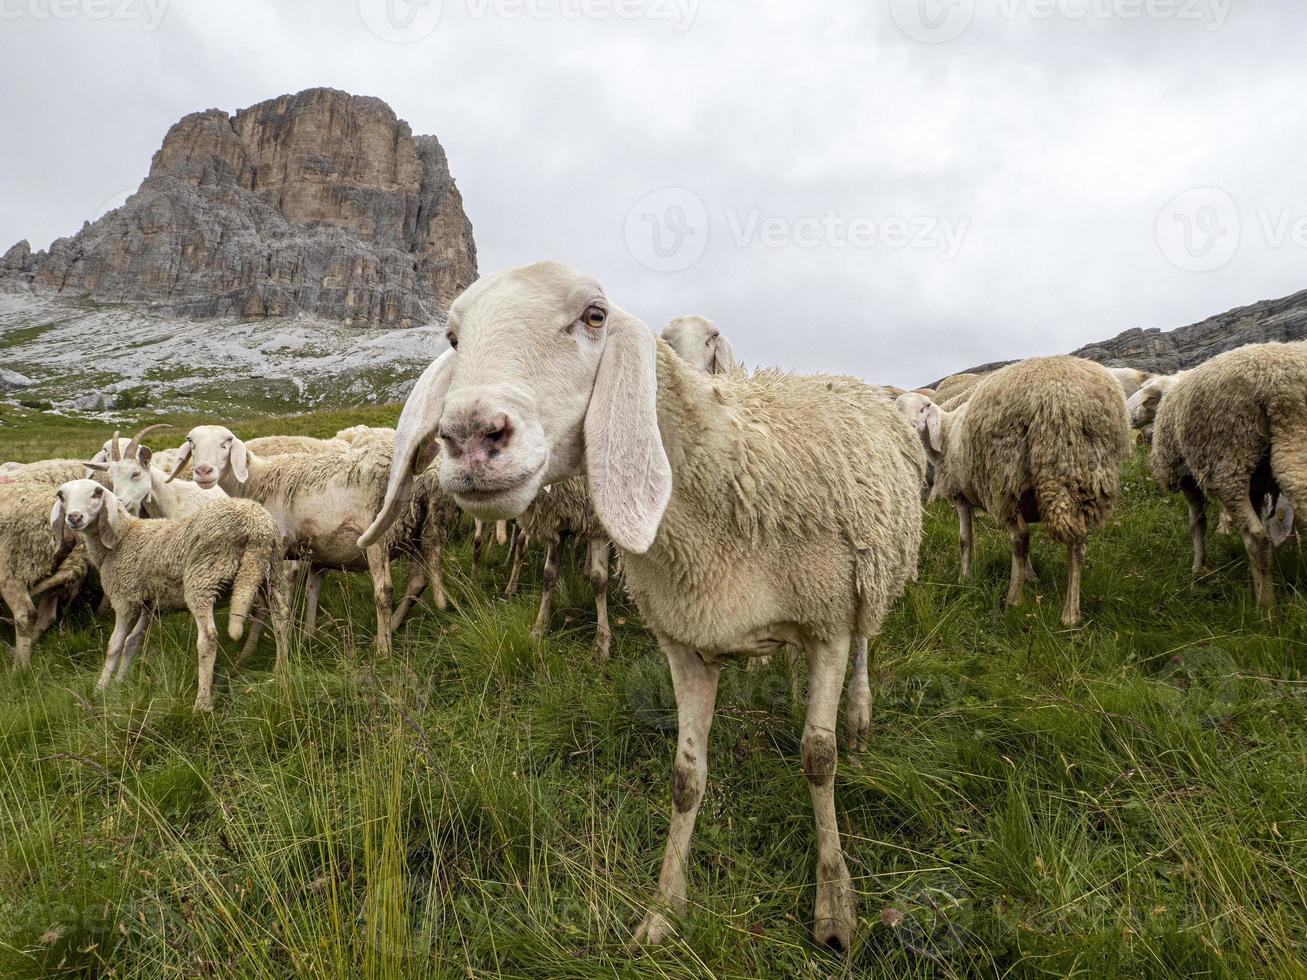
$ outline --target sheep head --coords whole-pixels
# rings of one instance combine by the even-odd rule
[[[1175,374],[1152,377],[1139,387],[1137,391],[1127,399],[1127,409],[1132,426],[1139,428],[1149,425],[1154,421],[1158,407],[1161,401],[1188,372],[1180,372]]]
[[[88,470],[103,472],[108,475],[111,489],[122,505],[131,513],[139,516],[141,506],[152,490],[149,467],[154,455],[150,448],[141,444],[141,439],[151,431],[171,427],[163,422],[145,427],[131,438],[120,453],[120,446],[124,441],[115,433],[113,440],[106,444],[107,451],[111,458],[106,462],[94,458],[87,463]]]
[[[93,480],[81,479],[64,483],[58,488],[50,519],[51,534],[57,542],[62,540],[64,528],[76,533],[85,534],[94,531],[104,547],[112,549],[117,546],[122,527],[127,518],[122,506],[112,492]]]
[[[210,489],[217,484],[229,470],[237,482],[244,483],[248,478],[248,454],[244,443],[227,428],[219,425],[201,425],[191,429],[178,455],[168,481],[173,480],[189,458],[193,460],[193,482],[202,489]]]
[[[586,469],[597,515],[620,548],[641,553],[650,547],[670,495],[672,475],[658,430],[656,408],[656,338],[644,324],[611,303],[596,280],[557,263],[542,263],[485,277],[468,288],[450,307],[447,335],[452,347],[425,371],[407,400],[397,427],[391,476],[382,510],[359,541],[364,548],[379,539],[399,511],[421,450],[436,436],[442,444],[439,481],[462,508],[483,521],[516,517],[530,504],[542,487]]]
[[[735,367],[735,362],[731,346],[712,321],[702,316],[684,316],[673,319],[663,330],[662,337],[682,358],[709,374],[726,374]]]

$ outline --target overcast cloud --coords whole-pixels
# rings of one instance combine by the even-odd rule
[[[1268,0],[852,0],[814,4],[712,0],[305,0],[0,0],[0,59],[5,66],[0,115],[0,250],[23,237],[40,249],[136,189],[167,127],[187,112],[214,106],[228,111],[319,84],[383,98],[419,133],[435,133],[445,146],[474,226],[482,273],[546,257],[569,262],[597,276],[613,299],[657,328],[673,315],[698,312],[716,319],[746,362],[852,372],[876,381],[917,384],[976,362],[1067,350],[1133,326],[1173,328],[1234,306],[1307,288],[1307,133],[1302,118],[1307,7]]]

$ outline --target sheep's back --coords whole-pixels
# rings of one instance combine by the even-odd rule
[[[0,577],[9,578],[27,589],[52,574],[55,554],[55,546],[50,527],[50,514],[54,504],[54,491],[50,486],[38,483],[0,484]],[[79,575],[84,575],[88,564],[85,550],[79,539],[75,548],[63,561],[61,567],[76,570]]]

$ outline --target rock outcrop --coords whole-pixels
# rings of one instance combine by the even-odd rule
[[[1131,328],[1110,339],[1085,345],[1070,353],[1114,367],[1130,367],[1166,374],[1193,367],[1220,353],[1252,343],[1307,340],[1307,290],[1280,299],[1263,301],[1214,316],[1197,323],[1167,331],[1156,328]],[[973,373],[987,373],[1013,361],[999,361],[964,369]]]
[[[142,304],[196,318],[231,316],[258,318],[303,313],[348,324],[405,326],[434,320],[477,275],[473,233],[442,148],[435,136],[416,136],[383,101],[327,89],[313,89],[258,104],[231,115],[215,108],[186,116],[169,130],[140,188],[121,206],[36,254],[22,241],[0,257],[0,277],[46,291],[108,303]]]

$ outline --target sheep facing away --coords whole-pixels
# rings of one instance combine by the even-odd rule
[[[542,487],[586,470],[595,512],[622,555],[627,587],[669,660],[678,711],[678,743],[673,764],[671,825],[655,901],[635,934],[637,943],[661,943],[674,932],[666,911],[685,909],[687,854],[705,786],[708,742],[722,660],[732,654],[755,655],[789,642],[806,650],[809,669],[808,712],[801,741],[802,763],[814,805],[818,859],[814,929],[815,939],[849,949],[856,925],[856,904],[841,845],[834,799],[837,714],[852,634],[876,635],[891,604],[915,575],[922,520],[919,493],[925,462],[920,442],[882,392],[849,377],[792,375],[774,370],[709,377],[683,360],[641,322],[610,303],[596,281],[558,264],[544,263],[479,279],[452,304],[447,329],[456,346],[432,363],[409,396],[397,428],[393,468],[383,507],[359,544],[375,543],[398,513],[417,455],[435,432],[442,437],[441,482],[463,508],[486,520],[521,515]]]
[[[146,520],[132,517],[112,493],[93,480],[84,479],[67,482],[58,489],[49,520],[50,531],[58,537],[66,529],[80,536],[117,617],[96,690],[103,690],[115,675],[121,680],[139,648],[150,619],[162,611],[189,609],[198,627],[198,687],[194,710],[212,710],[212,674],[219,646],[212,608],[224,595],[231,594],[228,636],[240,639],[251,606],[260,589],[271,613],[277,644],[277,667],[285,667],[289,641],[288,610],[284,593],[281,534],[273,518],[255,502],[238,500],[217,501],[182,520]]]
[[[1049,357],[1017,362],[986,376],[974,388],[965,404],[950,412],[917,395],[902,395],[897,403],[918,428],[934,465],[933,498],[953,501],[959,516],[962,578],[969,578],[973,544],[972,521],[974,508],[986,510],[1009,533],[1012,543],[1012,565],[1007,604],[1018,605],[1023,601],[1023,583],[1034,574],[1029,562],[1029,523],[1042,521],[1052,537],[1068,549],[1068,585],[1061,620],[1068,626],[1080,620],[1079,592],[1085,540],[1090,532],[1105,522],[1119,494],[1121,464],[1129,453],[1129,425],[1120,385],[1106,369],[1092,361],[1071,357]]]
[[[1307,345],[1296,343],[1268,343],[1245,346],[1222,354],[1170,380],[1156,398],[1145,385],[1129,403],[1134,418],[1145,419],[1151,412],[1154,430],[1150,464],[1155,478],[1167,491],[1184,493],[1189,508],[1194,572],[1201,575],[1206,565],[1205,540],[1207,499],[1215,499],[1237,527],[1246,545],[1257,601],[1267,609],[1275,605],[1271,563],[1272,543],[1260,506],[1282,494],[1293,509],[1301,510],[1307,500]]]
[[[34,644],[54,620],[59,598],[76,593],[89,568],[86,551],[71,534],[61,535],[56,547],[52,543],[49,527],[50,487],[41,482],[0,484],[0,596],[11,611],[15,626],[14,666],[19,669],[28,665]]]
[[[701,316],[683,316],[672,319],[662,332],[662,338],[686,361],[708,374],[723,374],[734,370],[736,364],[731,345],[712,320]]]

